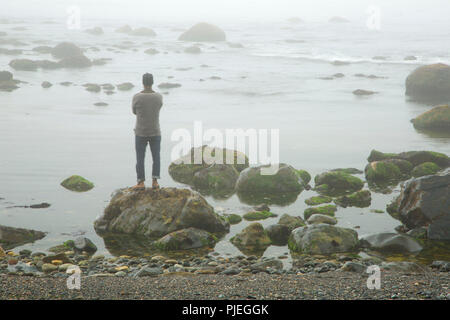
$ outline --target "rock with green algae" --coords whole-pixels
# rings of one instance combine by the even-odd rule
[[[278,224],[284,225],[288,226],[289,230],[291,231],[299,227],[305,226],[306,225],[304,221],[301,217],[296,216],[292,216],[288,214],[283,214],[280,218],[278,222]]]
[[[313,197],[306,199],[305,202],[308,205],[312,205],[310,206],[323,204],[325,203],[329,203],[333,201],[332,197],[324,196],[313,196]]]
[[[423,130],[435,131],[444,132],[450,132],[450,105],[444,105],[442,106],[437,106],[413,119],[411,121],[416,129]]]
[[[368,164],[365,169],[365,175],[367,180],[369,184],[375,184],[382,185],[395,184],[402,180],[406,180],[410,177],[413,166],[410,162],[405,160],[399,159],[385,159],[387,160],[375,161]]]
[[[328,171],[315,176],[315,190],[323,195],[334,196],[342,195],[352,193],[360,190],[364,187],[364,182],[360,179],[344,172],[340,171]]]
[[[446,154],[430,151],[412,151],[397,153],[384,153],[376,150],[372,150],[367,160],[371,162],[392,159],[396,159],[405,160],[411,163],[414,167],[425,162],[432,162],[436,164],[442,168],[446,168],[450,166],[450,158]]]
[[[371,202],[371,194],[369,190],[362,190],[355,193],[348,195],[341,196],[334,200],[335,203],[340,206],[345,208],[350,206],[351,207],[355,207],[364,208],[370,206]]]
[[[235,167],[231,165],[221,164],[213,164],[209,166],[201,169],[195,172],[192,182],[194,187],[198,190],[205,194],[211,194],[217,197],[224,197],[231,196],[234,192],[236,182],[239,176],[239,174]]]
[[[326,224],[316,224],[298,228],[292,231],[288,241],[288,246],[293,252],[317,255],[327,255],[335,253],[354,252],[358,247],[358,236],[357,232],[351,229],[338,227]]]
[[[160,190],[146,189],[142,191],[136,191],[129,189],[120,189],[113,196],[103,215],[95,221],[94,225],[95,231],[101,235],[107,233],[119,233],[142,237],[155,240],[164,236],[169,233],[190,227],[207,231],[216,234],[221,234],[229,231],[229,223],[222,217],[215,213],[213,207],[198,193],[188,189],[168,188],[161,188]]]
[[[234,225],[240,223],[242,221],[242,217],[240,215],[236,214],[225,214],[223,215],[225,219],[230,225]]]
[[[436,163],[430,162],[425,162],[415,167],[412,171],[412,176],[414,177],[418,177],[435,174],[439,171],[440,171],[440,167],[435,164]]]
[[[86,179],[78,175],[73,175],[61,182],[61,186],[69,190],[79,192],[83,192],[91,190],[94,186],[94,184]]]
[[[290,235],[291,230],[290,229],[287,225],[278,224],[274,224],[269,226],[265,229],[268,235],[271,240],[273,245],[283,246],[287,244],[289,235]]]
[[[321,224],[323,223],[333,225],[337,224],[337,219],[331,216],[320,214],[312,214],[307,221],[308,224]]]
[[[252,223],[240,232],[230,239],[231,243],[232,243],[239,249],[244,252],[256,252],[260,253],[264,252],[267,247],[271,245],[271,240],[264,228],[260,223]]]
[[[246,220],[251,221],[262,220],[273,217],[277,217],[277,215],[269,211],[254,211],[244,214],[243,218]]]
[[[304,217],[307,221],[312,215],[317,214],[321,214],[330,216],[334,217],[334,213],[338,210],[337,209],[336,205],[325,205],[323,206],[313,207],[305,209],[304,213]]]
[[[450,66],[442,63],[435,64],[427,65],[416,68],[405,80],[406,91],[406,95],[419,102],[436,104],[441,103],[448,103],[450,100]]]
[[[218,240],[214,235],[206,231],[195,228],[186,228],[184,229],[175,231],[168,234],[156,241],[154,245],[157,248],[165,251],[182,250],[194,249],[206,247],[213,247]]]
[[[0,225],[0,244],[5,250],[9,250],[14,248],[25,244],[34,242],[43,238],[46,236],[46,233],[39,231],[28,229],[11,227],[2,225]]]

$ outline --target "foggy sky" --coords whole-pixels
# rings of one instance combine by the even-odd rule
[[[433,21],[441,19],[447,19],[450,11],[450,0],[444,0],[313,0],[174,0],[36,0],[16,0],[12,1],[0,0],[2,10],[0,17],[21,17],[64,18],[66,8],[72,5],[76,5],[80,7],[85,18],[127,19],[146,20],[152,19],[159,20],[211,20],[222,20],[245,19],[249,20],[284,19],[295,16],[300,17],[306,21],[315,21],[326,20],[332,16],[338,15],[353,20],[364,20],[366,16],[366,10],[371,5],[380,6],[384,19],[391,20],[401,19],[412,21]]]

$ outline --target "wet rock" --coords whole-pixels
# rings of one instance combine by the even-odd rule
[[[177,88],[181,87],[181,84],[177,83],[172,83],[164,82],[166,83],[162,83],[158,85],[158,88],[163,89],[168,89]]]
[[[50,263],[44,263],[41,268],[44,273],[50,273],[54,271],[57,271],[58,270],[58,266],[54,265]]]
[[[450,106],[446,105],[441,106],[437,106],[413,119],[411,121],[416,129],[423,130],[442,132],[450,132]]]
[[[146,50],[143,52],[150,55],[154,55],[160,53],[159,51],[153,48],[151,48]]]
[[[51,83],[47,81],[43,81],[41,85],[43,88],[49,88],[53,85]]]
[[[11,61],[10,60],[9,66],[14,69],[16,70],[27,71],[35,71],[37,70],[39,66],[37,62],[29,59],[15,59]]]
[[[280,260],[276,259],[266,259],[268,260],[261,261],[250,265],[249,268],[252,271],[265,272],[269,269],[282,270],[283,268],[283,264]]]
[[[350,206],[351,207],[355,207],[364,208],[370,206],[371,202],[371,194],[369,190],[362,190],[355,193],[348,195],[341,196],[334,200],[335,203],[340,206],[345,208]]]
[[[61,186],[62,186],[67,189],[72,191],[83,192],[91,190],[94,186],[94,184],[86,179],[80,176],[77,175],[73,175],[61,182]]]
[[[297,17],[292,17],[288,19],[288,22],[296,24],[302,23],[304,22],[301,18]]]
[[[119,84],[116,86],[118,90],[124,91],[128,91],[132,89],[133,87],[134,89],[134,85],[133,84],[129,82],[127,82]]]
[[[274,174],[264,174],[264,170],[269,170],[270,166],[266,165],[248,168],[242,171],[236,184],[236,189],[239,195],[250,197],[253,196],[260,199],[269,198],[272,196],[287,194],[292,194],[296,197],[304,189],[305,183],[294,168],[286,164],[279,164],[278,168]],[[269,201],[263,201],[267,203]]]
[[[278,224],[274,224],[269,226],[265,229],[268,235],[272,242],[272,244],[282,246],[286,245],[291,231],[289,227],[286,225]]]
[[[155,242],[155,246],[160,249],[165,251],[172,250],[183,250],[200,248],[205,247],[213,247],[218,239],[210,233],[206,231],[195,228],[187,228],[172,232],[166,235]]]
[[[334,196],[347,194],[355,192],[361,190],[364,184],[364,182],[360,179],[344,172],[340,171],[329,171],[318,175],[314,178],[315,184],[315,190],[322,194],[330,196]]]
[[[139,28],[135,29],[128,33],[131,35],[136,36],[151,37],[155,37],[156,35],[156,34],[152,29],[144,27]]]
[[[163,274],[163,269],[159,267],[154,267],[144,266],[133,276],[138,277],[147,277],[145,276],[155,277],[161,274]]]
[[[425,162],[432,162],[440,166],[441,168],[445,168],[450,166],[450,159],[446,154],[430,151],[412,151],[397,153],[384,153],[376,150],[372,150],[367,160],[370,162],[391,159],[396,159],[405,160],[411,163],[414,167]]]
[[[6,226],[0,225],[0,244],[4,249],[9,250],[15,247],[34,242],[43,238],[46,236],[46,233],[39,231],[27,229],[10,227]]]
[[[86,91],[92,92],[96,92],[97,93],[101,91],[101,86],[97,84],[91,83],[86,83],[88,84],[84,84],[83,87],[85,87]]]
[[[342,266],[341,270],[343,271],[360,273],[364,273],[366,270],[366,266],[360,263],[349,261],[348,261]]]
[[[129,189],[122,189],[117,191],[106,208],[103,215],[95,221],[94,226],[98,233],[113,232],[142,236],[149,238],[157,238],[162,237],[171,232],[191,227],[207,231],[211,233],[224,233],[229,231],[229,224],[216,214],[213,209],[204,198],[197,193],[187,189],[167,188],[163,188],[160,190],[147,189],[143,191],[133,191]]]
[[[123,25],[125,26],[119,27],[119,28],[115,30],[115,32],[120,33],[130,33],[134,30],[128,25]]]
[[[307,205],[318,205],[331,202],[334,200],[330,197],[326,196],[314,196],[312,197],[304,200]]]
[[[7,81],[9,81],[13,79],[13,74],[11,72],[7,71],[0,71],[0,82]]]
[[[277,217],[277,215],[269,211],[252,211],[245,214],[244,214],[243,218],[246,220],[251,221],[262,220],[273,217]]]
[[[278,222],[278,224],[285,225],[289,228],[290,232],[289,233],[293,230],[299,227],[305,226],[306,225],[304,221],[301,217],[297,216],[291,216],[287,214],[283,214],[280,218]]]
[[[79,237],[74,240],[74,245],[73,249],[77,252],[87,252],[88,254],[92,254],[96,252],[97,251],[97,247],[96,246],[90,239],[83,237]]]
[[[353,91],[353,94],[359,96],[366,96],[375,94],[378,93],[373,91],[361,89],[358,89]]]
[[[264,252],[267,247],[272,243],[264,228],[260,223],[252,223],[247,227],[230,239],[231,242],[239,249],[244,252],[256,252],[260,253]]]
[[[19,55],[23,53],[23,50],[19,49],[14,49],[0,48],[0,54],[7,55]]]
[[[232,166],[224,164],[217,164],[215,163],[207,167],[199,170],[195,172],[192,182],[194,187],[199,190],[206,194],[212,194],[216,196],[220,196],[225,197],[229,196],[233,194],[236,182],[239,176],[239,172]]]
[[[225,214],[223,215],[225,219],[230,225],[234,225],[240,223],[242,221],[242,217],[240,215],[236,214]]]
[[[337,219],[331,216],[322,214],[313,214],[308,218],[307,223],[311,225],[312,224],[319,224],[323,223],[326,224],[333,225],[337,224]]]
[[[197,46],[191,46],[184,49],[185,54],[186,53],[193,54],[199,54],[203,51]]]
[[[31,50],[33,51],[44,54],[49,54],[51,53],[53,48],[49,46],[37,46],[39,47],[35,47]]]
[[[85,68],[90,67],[92,66],[92,62],[90,59],[83,55],[79,55],[77,56],[71,56],[63,59],[59,61],[59,65],[62,67],[67,68]]]
[[[402,187],[400,195],[387,207],[387,211],[395,218],[399,219],[403,223],[407,229],[412,229],[424,226],[428,228],[427,235],[428,239],[443,240],[450,240],[450,213],[448,209],[450,206],[450,169],[447,169],[435,175],[430,175],[412,179],[406,182]]]
[[[17,81],[13,79],[13,75],[11,72],[7,71],[0,71],[0,91],[3,91],[10,92],[14,90],[19,88],[17,85],[18,81]]]
[[[442,169],[439,166],[432,162],[425,162],[415,167],[414,168],[411,172],[413,177],[421,177],[423,176],[436,174],[436,173]]]
[[[450,272],[450,262],[448,261],[433,261],[430,267],[433,269],[436,269],[442,272]]]
[[[288,245],[291,250],[295,252],[310,254],[315,254],[324,255],[333,253],[354,251],[358,245],[358,236],[355,230],[324,224],[319,224],[317,225],[311,225],[298,228],[293,230],[289,239]]]
[[[323,206],[313,207],[305,209],[304,212],[304,217],[307,221],[312,215],[319,214],[325,215],[329,216],[334,217],[334,213],[337,211],[337,207],[334,205],[325,205]]]
[[[418,252],[422,250],[422,246],[416,241],[412,238],[408,236],[400,234],[394,233],[381,233],[377,234],[365,236],[360,239],[360,244],[363,246],[377,251],[391,253],[414,253]]]
[[[53,263],[53,261],[62,261],[62,263],[72,263],[72,261],[63,253],[58,253],[60,254],[56,254],[48,255],[42,258],[42,261],[45,263]]]
[[[179,36],[178,40],[182,41],[205,42],[209,42],[224,41],[226,40],[226,36],[225,32],[218,27],[211,24],[205,23],[198,23],[185,32]]]
[[[406,56],[404,59],[404,61],[413,61],[417,60],[417,57],[413,56]]]
[[[64,42],[60,43],[51,50],[51,53],[54,58],[59,59],[64,59],[73,57],[82,56],[83,55],[83,51],[76,45],[72,43],[68,42]]]
[[[406,79],[405,86],[406,84],[406,95],[419,102],[436,104],[441,103],[448,103],[450,100],[450,66],[441,63],[423,66],[422,66],[414,70]]]
[[[103,102],[99,102],[94,104],[96,106],[107,106],[110,104]]]
[[[367,181],[371,184],[386,185],[391,184],[395,184],[402,180],[408,179],[410,177],[413,166],[409,161],[398,159],[386,159],[388,160],[374,161],[368,164],[365,169],[365,174]]]
[[[96,27],[89,29],[85,30],[85,32],[90,34],[93,35],[100,35],[104,34],[104,32],[102,28],[100,27]]]
[[[228,42],[228,46],[231,48],[244,48],[244,46],[240,43],[238,43]]]

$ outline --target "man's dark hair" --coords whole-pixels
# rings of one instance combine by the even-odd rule
[[[146,86],[152,86],[153,84],[153,75],[149,73],[145,73],[143,76],[143,85]]]

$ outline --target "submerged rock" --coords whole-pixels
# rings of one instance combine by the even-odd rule
[[[16,247],[39,240],[45,237],[46,233],[39,231],[27,229],[10,227],[6,226],[0,225],[0,244],[4,249],[9,250]]]
[[[377,234],[365,236],[360,239],[360,245],[378,251],[388,253],[414,253],[418,252],[422,250],[422,246],[416,241],[411,237],[405,235],[394,233],[381,233]]]
[[[409,230],[424,226],[427,227],[427,236],[429,239],[442,240],[450,240],[450,169],[447,169],[435,175],[429,175],[418,178],[414,178],[406,182],[402,187],[400,195],[387,207],[387,211],[395,218],[401,221],[405,226]]]
[[[243,218],[246,220],[251,221],[262,220],[273,217],[277,217],[277,215],[269,211],[254,211],[244,214]]]
[[[11,61],[10,60],[9,66],[14,69],[16,70],[25,71],[35,71],[37,70],[39,66],[37,62],[29,59],[15,59]]]
[[[130,35],[137,36],[151,37],[155,37],[156,35],[156,34],[152,29],[144,27],[142,27],[133,30],[129,32]]]
[[[226,36],[225,32],[218,27],[211,24],[205,23],[198,23],[185,32],[179,36],[178,40],[182,41],[205,42],[209,42],[224,41],[226,40]]]
[[[411,121],[416,129],[433,131],[444,132],[450,133],[450,105],[444,105],[442,106],[438,106],[420,115]]]
[[[180,230],[172,232],[166,235],[155,242],[156,247],[162,250],[183,250],[201,248],[206,246],[209,247],[213,247],[217,240],[217,238],[210,233],[204,230],[199,229],[190,227]]]
[[[94,186],[94,184],[86,179],[80,176],[76,175],[72,175],[72,176],[66,179],[62,182],[61,181],[61,186],[62,186],[67,189],[72,191],[83,192],[91,190]]]
[[[318,205],[331,202],[334,200],[330,197],[326,196],[313,196],[313,197],[306,199],[305,198],[305,203],[312,206],[314,205]]]
[[[80,56],[83,55],[83,51],[76,45],[72,43],[68,42],[62,42],[56,46],[51,50],[51,54],[57,59],[63,59],[72,57],[76,56]]]
[[[351,252],[357,249],[358,243],[358,237],[357,232],[351,229],[338,227],[325,224],[318,224],[298,228],[292,231],[288,244],[289,248],[293,251],[299,253],[314,254],[323,255],[341,252]]]
[[[3,91],[10,92],[14,90],[20,88],[16,85],[19,81],[13,79],[13,75],[11,72],[7,71],[0,71],[0,91]]]
[[[172,83],[164,82],[166,83],[162,83],[158,85],[158,88],[162,89],[166,89],[177,88],[181,87],[181,84],[177,83]]]
[[[435,104],[440,103],[446,103],[450,102],[450,66],[441,63],[423,66],[422,66],[414,70],[406,79],[406,95],[417,101],[427,103],[431,103]]]
[[[405,160],[411,163],[414,167],[425,162],[432,162],[436,164],[442,168],[446,168],[450,166],[450,158],[446,154],[430,151],[412,151],[397,153],[384,153],[376,150],[372,150],[368,158],[369,162],[385,160],[390,159],[396,159]]]
[[[301,217],[297,216],[291,216],[287,214],[283,214],[280,218],[278,222],[278,224],[285,225],[290,229],[289,233],[293,230],[299,227],[305,226],[306,225],[304,221]]]
[[[199,54],[203,51],[197,46],[191,46],[184,49],[185,54],[186,53],[195,54]]]
[[[364,208],[370,206],[371,202],[371,194],[369,190],[362,190],[355,193],[348,195],[341,196],[334,200],[335,203],[340,206],[345,208],[349,206],[351,207],[355,207]]]
[[[90,34],[93,35],[100,35],[104,34],[104,32],[102,28],[100,27],[96,27],[89,29],[85,30],[85,32]]]
[[[133,84],[129,82],[124,82],[126,83],[123,83],[116,85],[117,89],[122,91],[126,91],[130,90],[135,87],[134,86]]]
[[[368,90],[358,89],[353,91],[353,94],[359,96],[364,96],[376,94],[377,92],[372,91]]]
[[[83,55],[79,55],[77,56],[73,56],[61,59],[59,63],[60,66],[66,68],[85,68],[90,67],[92,66],[92,62],[90,59]]]
[[[334,217],[334,213],[337,211],[337,207],[334,205],[325,205],[323,206],[313,207],[305,209],[304,212],[304,217],[307,221],[312,215],[319,214],[326,215]]]
[[[146,237],[151,239],[162,237],[172,232],[191,227],[207,231],[211,233],[224,233],[229,231],[229,224],[216,214],[213,209],[201,195],[188,189],[166,188],[158,190],[147,189],[143,191],[133,191],[129,189],[122,189],[117,191],[106,208],[103,215],[95,221],[94,226],[97,233],[114,232]]]
[[[360,190],[364,187],[364,182],[360,179],[342,171],[328,171],[315,176],[315,190],[322,194],[332,196],[342,195],[352,193]]]
[[[41,84],[42,87],[45,88],[50,88],[52,85],[53,84],[47,81],[43,81]]]

